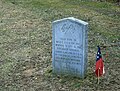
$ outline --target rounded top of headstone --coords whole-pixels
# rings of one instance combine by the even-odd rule
[[[65,18],[58,20],[57,20],[52,23],[60,23],[60,22],[68,20],[78,23],[85,25],[88,25],[88,23],[86,22],[73,17],[67,17],[69,18]]]

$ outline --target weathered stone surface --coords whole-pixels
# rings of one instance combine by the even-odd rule
[[[84,78],[86,72],[87,64],[87,46],[88,42],[87,39],[88,23],[85,22],[72,17],[68,17],[70,18],[66,18],[59,20],[53,22],[52,31],[52,60],[53,72],[57,74],[65,74],[75,76],[82,78]]]

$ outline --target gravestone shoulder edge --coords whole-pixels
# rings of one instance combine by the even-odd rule
[[[67,20],[71,21],[72,22],[73,22],[84,25],[88,25],[88,23],[84,21],[77,19],[73,17],[69,17],[67,18],[66,18],[58,20],[52,22],[52,24],[55,24],[63,22]]]

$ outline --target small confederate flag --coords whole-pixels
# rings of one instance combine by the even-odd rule
[[[96,63],[95,72],[97,77],[101,76],[105,73],[104,68],[103,60],[101,54],[100,47],[98,45],[98,51],[96,57]]]

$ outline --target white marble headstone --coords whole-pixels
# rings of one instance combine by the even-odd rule
[[[54,21],[52,27],[52,60],[53,72],[57,74],[62,74],[74,76],[82,78],[84,78],[86,72],[87,64],[87,55],[88,43],[87,39],[88,39],[87,35],[88,27],[88,23],[77,19],[72,17],[68,17],[70,18],[66,18],[59,20]]]

